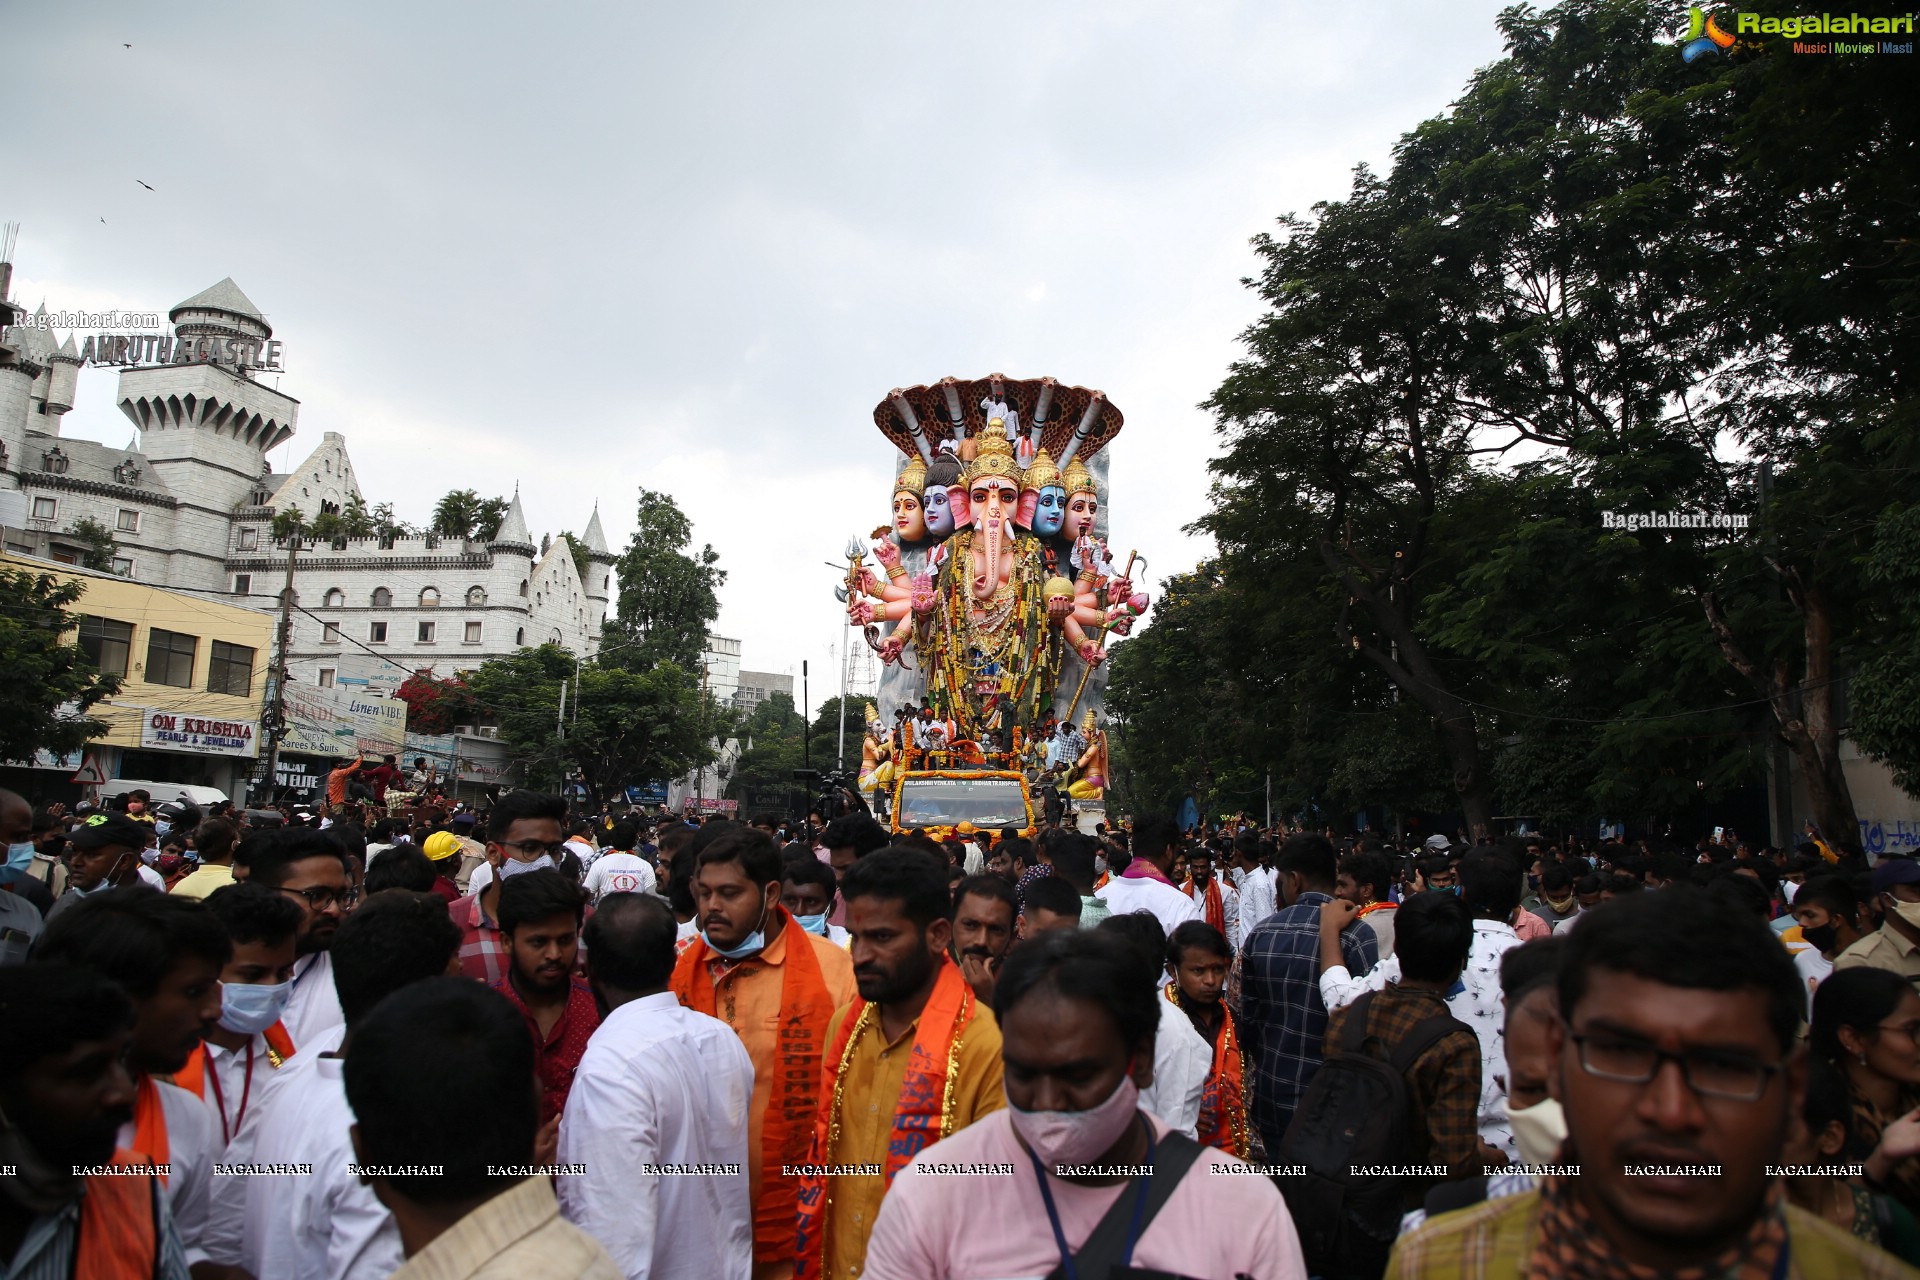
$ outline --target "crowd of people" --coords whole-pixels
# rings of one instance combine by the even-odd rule
[[[1753,849],[1724,834],[1694,846],[1522,837],[1394,842],[1225,822],[1186,832],[1157,814],[1107,829],[892,834],[867,815],[696,822],[660,812],[578,814],[559,796],[509,791],[478,811],[356,794],[342,790],[315,814],[198,813],[135,796],[117,809],[38,808],[0,791],[0,1028],[0,1277],[606,1277],[935,1280],[1035,1277],[1893,1277],[1920,1273],[1920,864],[1828,848]]]

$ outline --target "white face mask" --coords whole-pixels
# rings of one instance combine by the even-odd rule
[[[1558,1101],[1549,1098],[1530,1107],[1509,1110],[1508,1116],[1514,1135],[1517,1152],[1523,1165],[1533,1166],[1553,1164],[1567,1133],[1567,1127],[1561,1105]]]
[[[1106,1101],[1085,1111],[1027,1111],[1008,1103],[1012,1126],[1044,1166],[1088,1164],[1111,1148],[1125,1132],[1138,1108],[1139,1092],[1129,1070]]]
[[[550,856],[544,856],[532,862],[522,862],[511,857],[504,859],[499,875],[500,880],[535,871],[554,868],[555,864]]]

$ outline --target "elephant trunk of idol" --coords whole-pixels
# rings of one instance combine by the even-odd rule
[[[1012,530],[996,502],[983,520],[976,519],[977,532],[982,536],[980,544],[983,560],[983,570],[976,577],[973,585],[975,598],[983,602],[990,601],[999,585],[999,568],[1003,539],[1011,538]]]

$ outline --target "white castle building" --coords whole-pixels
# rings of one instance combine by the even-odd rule
[[[88,519],[113,532],[115,571],[138,580],[266,611],[279,610],[290,550],[271,533],[275,514],[295,507],[308,519],[364,501],[343,437],[333,431],[290,473],[274,473],[267,455],[296,433],[299,401],[255,379],[258,365],[230,354],[265,349],[273,331],[260,311],[229,278],[185,300],[170,311],[172,333],[135,346],[142,359],[119,375],[117,402],[139,434],[125,450],[61,436],[86,352],[70,334],[63,342],[7,301],[11,264],[0,262],[0,343],[0,521],[8,551],[74,564],[88,548],[74,527]],[[588,555],[584,581],[565,538],[535,541],[516,492],[496,535],[483,541],[433,537],[353,538],[299,547],[292,555],[294,622],[288,656],[291,681],[393,688],[420,669],[446,677],[530,645],[555,642],[583,656],[595,651],[611,597],[613,564],[596,509],[582,536]]]

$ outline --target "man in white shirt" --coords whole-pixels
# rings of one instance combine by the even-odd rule
[[[459,933],[438,896],[395,890],[375,895],[340,928],[332,952],[332,970],[346,1029],[340,1049],[298,1054],[296,1060],[307,1069],[288,1073],[268,1101],[248,1161],[255,1166],[303,1166],[303,1173],[247,1176],[240,1265],[255,1277],[290,1276],[308,1280],[384,1280],[405,1262],[399,1232],[390,1213],[355,1173],[350,1131],[355,1119],[345,1092],[343,1055],[350,1053],[353,1029],[383,998],[411,983],[458,972]]]
[[[1260,859],[1259,838],[1251,832],[1243,832],[1234,838],[1228,879],[1239,892],[1240,939],[1244,940],[1261,921],[1278,910],[1277,875],[1273,870],[1262,865]]]
[[[202,899],[232,940],[233,953],[221,972],[222,1012],[218,1024],[207,1032],[196,1061],[175,1076],[177,1082],[197,1092],[213,1118],[219,1133],[219,1149],[223,1154],[256,1111],[252,1104],[266,1093],[269,1080],[291,1062],[295,1047],[279,1019],[291,991],[291,977],[296,959],[296,937],[304,916],[290,898],[267,888],[242,882],[224,887]]]
[[[1181,834],[1171,818],[1161,815],[1149,815],[1135,821],[1132,839],[1133,859],[1121,874],[1111,878],[1096,894],[1114,915],[1145,911],[1159,921],[1164,936],[1186,920],[1203,918],[1198,904],[1171,883],[1168,875]]]
[[[1483,853],[1470,856],[1460,863],[1458,881],[1461,897],[1474,915],[1472,944],[1460,984],[1446,997],[1450,1012],[1473,1029],[1480,1043],[1482,1063],[1479,1127],[1483,1141],[1513,1157],[1516,1153],[1506,1112],[1505,1007],[1500,981],[1500,958],[1522,942],[1508,921],[1519,904],[1524,874],[1502,855]],[[1363,978],[1354,978],[1343,964],[1338,941],[1340,930],[1358,914],[1354,904],[1337,899],[1322,906],[1320,989],[1329,1011],[1349,1004],[1365,993],[1401,979],[1398,957],[1387,957]]]
[[[1188,853],[1189,876],[1183,889],[1201,911],[1201,918],[1221,931],[1231,947],[1237,952],[1242,934],[1240,897],[1236,886],[1229,880],[1218,877],[1212,850],[1197,843]],[[1218,919],[1209,908],[1210,902],[1216,895],[1219,906]]]
[[[279,833],[267,847],[251,853],[248,882],[266,885],[301,906],[304,918],[296,943],[298,955],[289,998],[280,1020],[296,1046],[305,1045],[344,1021],[328,955],[334,936],[357,901],[343,848],[334,838],[317,830],[295,829]]]
[[[1140,1091],[1140,1106],[1186,1137],[1196,1138],[1206,1079],[1211,1067],[1214,1052],[1180,1007],[1163,997],[1157,1000],[1159,1017],[1154,1054],[1154,1082]],[[1109,916],[1096,929],[1123,937],[1149,962],[1163,966],[1168,962],[1166,938],[1152,917],[1143,911]],[[1165,980],[1155,986],[1158,994]]]
[[[582,883],[595,904],[610,893],[655,893],[657,888],[656,874],[652,866],[633,850],[637,840],[637,831],[633,824],[623,822],[615,826],[609,836],[608,851],[595,858]]]
[[[558,1163],[585,1169],[559,1178],[558,1193],[563,1215],[602,1243],[629,1280],[748,1280],[753,1271],[753,1224],[747,1171],[748,1112],[755,1083],[752,1062],[739,1037],[722,1021],[683,1007],[667,987],[676,960],[674,915],[659,899],[644,894],[607,897],[584,928],[590,985],[608,1011],[579,1063],[561,1122]],[[699,1176],[663,1176],[661,1166],[708,1166]]]

